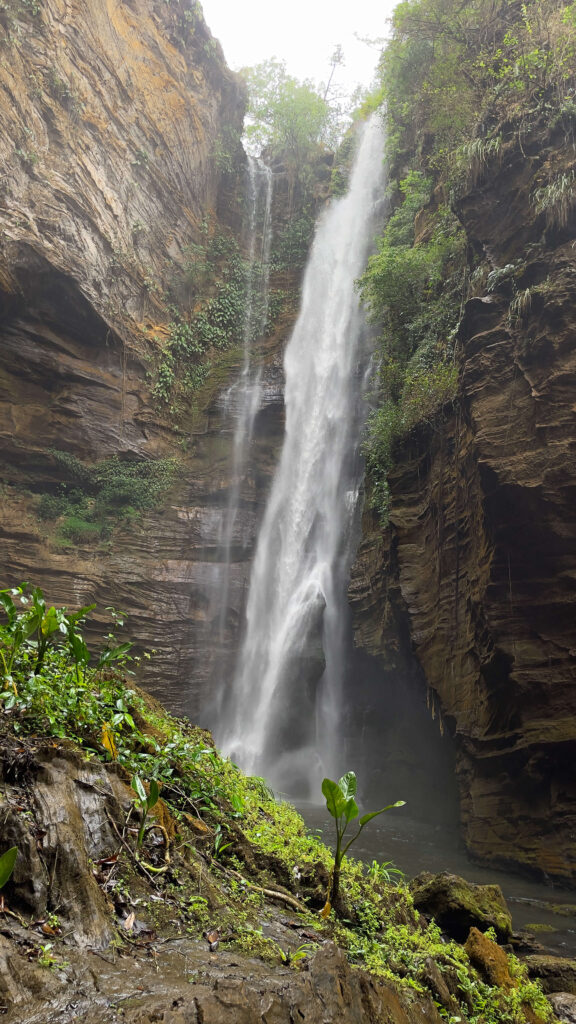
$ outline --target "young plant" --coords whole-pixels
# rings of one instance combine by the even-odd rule
[[[328,811],[335,820],[336,830],[336,843],[333,869],[325,906],[320,914],[327,918],[332,907],[338,908],[339,898],[341,865],[344,857],[352,844],[357,840],[365,826],[374,818],[391,809],[405,805],[405,801],[398,801],[379,810],[365,814],[359,819],[357,832],[345,843],[345,834],[349,824],[359,816],[359,809],[355,799],[357,787],[355,772],[347,772],[338,782],[325,778],[322,784],[322,792],[325,798]]]
[[[397,885],[404,878],[404,874],[401,869],[395,867],[393,861],[386,861],[380,864],[377,860],[373,860],[367,871],[368,877],[373,881],[378,881]],[[396,876],[394,881],[392,876]]]
[[[136,794],[134,802],[134,806],[142,812],[142,818],[137,839],[137,848],[141,849],[144,839],[146,828],[146,822],[149,812],[157,804],[159,797],[159,787],[157,781],[152,779],[149,785],[149,794],[147,794],[144,785],[140,776],[136,775],[132,781],[132,787]]]
[[[224,842],[224,837],[221,825],[219,822],[215,829],[213,847],[213,857],[216,861],[224,851],[233,844],[230,842]]]

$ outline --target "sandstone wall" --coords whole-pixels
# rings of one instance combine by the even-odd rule
[[[523,137],[509,130],[501,159],[461,201],[460,212],[471,250],[486,264],[485,284],[467,302],[459,334],[460,394],[455,408],[436,426],[423,425],[403,443],[391,481],[392,509],[390,530],[384,534],[369,517],[352,587],[358,644],[373,653],[386,650],[386,626],[392,606],[401,607],[408,619],[411,642],[455,742],[464,834],[469,851],[486,861],[529,868],[547,877],[576,880],[576,685],[576,527],[573,510],[576,490],[575,431],[576,357],[576,257],[573,246],[574,205],[565,222],[536,208],[534,190],[574,167],[574,155],[561,130],[541,125]]]

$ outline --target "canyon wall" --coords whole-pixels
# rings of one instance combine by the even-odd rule
[[[237,348],[218,355],[192,409],[176,416],[152,394],[153,373],[168,338],[176,300],[184,311],[195,303],[185,289],[196,246],[219,231],[242,239],[245,158],[240,142],[245,104],[244,87],[225,65],[221,49],[205,25],[199,6],[143,0],[137,4],[95,0],[49,0],[39,5],[10,0],[0,13],[2,109],[0,115],[1,192],[0,223],[0,418],[2,586],[29,580],[42,586],[51,602],[73,606],[97,602],[93,639],[104,631],[104,607],[112,604],[128,614],[127,632],[140,648],[156,648],[154,661],[142,663],[140,676],[177,706],[195,712],[199,701],[186,693],[192,674],[207,679],[213,564],[217,555],[218,507],[225,499],[231,447],[219,394],[242,362]],[[151,463],[173,459],[177,469],[155,508],[111,521],[107,536],[87,529],[63,538],[57,523],[39,518],[41,496],[57,494],[67,468],[55,450],[88,466],[106,458]],[[251,478],[246,481],[246,516],[258,519],[257,489],[266,487],[270,456],[258,443]],[[267,364],[263,419],[270,427],[270,411],[282,404],[275,344],[261,356]],[[239,603],[247,568],[240,570],[231,603]],[[274,340],[277,344],[285,328],[280,318]]]
[[[369,511],[351,589],[358,645],[371,653],[386,653],[391,622],[402,621],[432,692],[432,704],[439,710],[455,744],[465,842],[472,855],[495,864],[516,866],[571,883],[576,880],[576,686],[575,616],[576,612],[576,527],[573,511],[576,488],[576,323],[576,256],[574,250],[574,204],[539,211],[533,197],[537,188],[561,175],[574,174],[574,149],[561,125],[551,129],[543,119],[528,130],[504,125],[504,148],[462,198],[457,209],[472,251],[485,269],[465,306],[458,336],[459,396],[436,424],[419,424],[400,446],[390,480],[392,504],[389,529],[383,530]]]

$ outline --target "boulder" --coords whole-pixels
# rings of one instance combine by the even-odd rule
[[[459,942],[465,942],[472,926],[484,931],[490,927],[494,928],[499,942],[508,942],[512,934],[512,925],[511,916],[499,887],[495,885],[477,885],[469,882],[459,876],[445,872],[435,875],[423,872],[411,881],[410,888],[416,909],[420,912],[435,919],[443,931]]]
[[[464,947],[473,965],[488,983],[504,989],[512,989],[515,984],[510,974],[506,952],[497,944],[473,926]]]
[[[576,1024],[576,995],[564,992],[556,993],[549,996],[549,1000],[556,1015],[564,1024]]]
[[[559,993],[569,993],[576,996],[576,960],[548,955],[531,955],[526,957],[524,961],[528,968],[529,976],[540,981],[544,994]]]

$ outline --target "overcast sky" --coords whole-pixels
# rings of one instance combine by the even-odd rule
[[[399,0],[288,0],[201,0],[208,27],[221,43],[229,66],[235,70],[258,63],[273,56],[285,60],[288,72],[299,79],[310,78],[317,84],[328,79],[331,56],[338,43],[343,47],[346,67],[337,70],[335,83],[351,93],[357,84],[370,86],[378,58],[378,49],[358,42],[354,37],[383,38],[388,32],[387,19]]]

